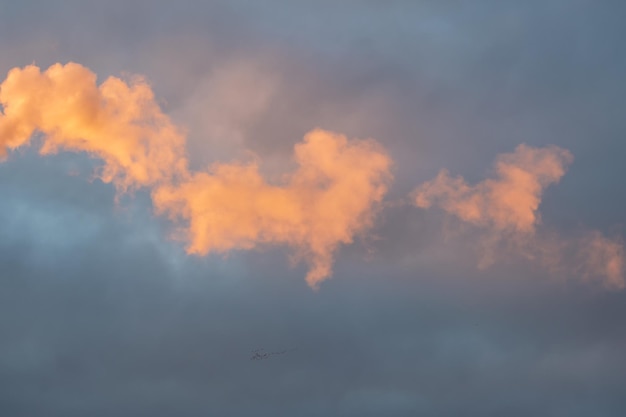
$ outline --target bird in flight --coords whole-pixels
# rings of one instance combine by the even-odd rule
[[[256,349],[252,351],[252,355],[249,360],[260,360],[267,359],[272,356],[277,355],[281,355],[293,350],[295,350],[295,348],[280,351],[268,352],[264,352],[264,348],[259,348],[261,349]]]

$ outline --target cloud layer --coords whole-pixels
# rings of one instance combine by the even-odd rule
[[[11,68],[36,62],[43,71],[55,62],[79,62],[98,74],[98,85],[112,74],[131,84],[124,70],[145,75],[164,114],[187,131],[185,148],[192,177],[216,162],[254,161],[265,184],[285,189],[297,168],[292,149],[316,125],[351,138],[377,138],[393,160],[393,180],[371,232],[378,238],[362,245],[339,246],[333,279],[314,294],[303,280],[307,268],[289,269],[284,255],[295,249],[266,243],[220,256],[187,256],[183,244],[166,238],[173,225],[167,217],[153,218],[150,191],[169,182],[146,186],[120,200],[125,206],[115,208],[115,187],[86,179],[103,161],[82,152],[63,152],[43,158],[37,153],[46,136],[36,132],[31,145],[10,152],[0,171],[0,415],[13,417],[326,416],[361,417],[464,416],[621,417],[626,416],[625,291],[604,291],[605,278],[588,275],[591,253],[606,254],[604,242],[619,252],[626,202],[623,190],[626,120],[626,49],[626,1],[560,0],[444,2],[440,1],[342,2],[110,0],[106,2],[21,0],[0,2],[0,84]],[[489,177],[496,154],[513,151],[522,141],[535,149],[552,143],[576,156],[560,182],[544,187],[532,232],[497,231],[489,220],[481,225],[464,221],[433,204],[429,210],[394,203],[445,167],[472,187]],[[299,350],[267,361],[250,361],[251,350],[279,351],[293,346]],[[493,249],[494,264],[484,269],[473,267],[484,249]],[[187,219],[174,225],[187,231]]]
[[[293,248],[294,259],[308,263],[307,283],[313,288],[332,275],[333,257],[339,245],[352,243],[355,237],[372,227],[375,213],[388,188],[392,160],[374,140],[348,140],[344,135],[322,130],[311,131],[294,149],[296,170],[273,182],[266,180],[260,172],[258,161],[213,164],[206,172],[189,172],[184,133],[161,110],[148,83],[136,75],[127,81],[111,76],[98,86],[96,74],[78,64],[70,63],[65,65],[56,64],[44,71],[33,65],[12,69],[0,87],[0,153],[28,144],[36,131],[43,134],[42,155],[64,150],[85,152],[105,161],[99,176],[105,182],[111,182],[121,191],[150,186],[156,212],[185,223],[178,236],[188,242],[187,249],[191,254],[224,253],[238,249],[252,249],[264,244],[282,244]],[[436,178],[417,187],[413,194],[415,205],[422,208],[437,206],[463,221],[488,231],[487,251],[482,264],[492,263],[497,244],[506,240],[527,257],[537,259],[551,269],[586,278],[600,277],[607,286],[624,288],[624,250],[621,241],[608,238],[596,231],[588,231],[578,238],[563,238],[535,230],[541,221],[538,211],[544,190],[562,178],[573,158],[570,152],[556,146],[536,148],[521,144],[513,152],[501,155],[496,159],[492,177],[473,185],[443,169]],[[574,252],[577,262],[568,261]]]

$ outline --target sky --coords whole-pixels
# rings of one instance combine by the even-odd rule
[[[626,414],[626,291],[624,167],[626,120],[625,3],[611,0],[443,1],[154,1],[0,0],[0,403],[0,415],[13,417],[380,416],[622,416]]]

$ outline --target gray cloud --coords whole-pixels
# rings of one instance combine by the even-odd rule
[[[384,212],[372,237],[340,251],[334,278],[313,294],[301,279],[305,269],[288,267],[285,252],[274,248],[205,258],[187,257],[178,243],[167,240],[171,225],[151,214],[148,197],[139,193],[115,205],[113,187],[89,178],[95,162],[74,153],[41,158],[32,150],[13,152],[0,169],[0,414],[10,416],[319,416],[439,416],[470,415],[622,416],[626,407],[622,393],[626,378],[624,323],[626,301],[624,292],[608,292],[585,283],[552,281],[547,273],[516,259],[481,272],[476,270],[472,235],[450,242],[440,234],[443,216],[398,205]],[[197,166],[250,148],[264,157],[267,172],[282,172],[293,145],[305,131],[318,126],[355,136],[376,138],[389,149],[395,161],[396,178],[390,199],[399,198],[446,166],[474,183],[484,178],[494,156],[525,142],[537,147],[552,144],[571,150],[576,159],[559,185],[546,192],[541,208],[543,220],[565,234],[582,224],[605,231],[623,224],[626,205],[622,190],[624,143],[624,7],[619,1],[554,1],[448,3],[395,1],[384,7],[375,2],[198,2],[0,2],[0,72],[24,64],[75,60],[92,68],[101,77],[125,71],[146,74],[169,115],[190,128],[190,144]],[[240,111],[219,130],[201,122],[221,118],[202,114],[202,107],[221,111],[212,85],[234,68],[243,69],[245,84],[272,85],[262,102],[234,101]],[[249,361],[250,350],[262,347],[267,350],[298,349],[263,361]],[[224,130],[242,144],[219,146]]]

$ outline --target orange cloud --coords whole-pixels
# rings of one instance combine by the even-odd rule
[[[168,213],[172,219],[182,218],[190,223],[184,231],[189,241],[188,251],[192,253],[225,252],[234,249],[250,249],[262,243],[286,244],[295,248],[297,257],[305,260],[311,266],[306,278],[309,285],[314,288],[331,275],[333,255],[339,245],[351,243],[355,235],[364,231],[372,224],[375,204],[381,201],[386,193],[391,160],[373,140],[349,141],[345,136],[321,130],[315,130],[306,135],[303,142],[295,146],[295,160],[299,167],[294,172],[285,176],[280,184],[270,184],[260,175],[257,164],[215,164],[206,172],[195,173],[180,185],[167,185],[157,188],[152,195],[157,212]]]
[[[414,202],[418,207],[427,208],[433,205],[437,205],[464,221],[477,225],[518,232],[533,232],[539,219],[537,212],[544,189],[551,184],[557,183],[565,173],[566,166],[573,160],[569,151],[556,147],[534,148],[521,144],[511,153],[500,155],[495,163],[495,178],[485,180],[475,185],[468,185],[462,177],[451,178],[447,170],[442,170],[436,178],[419,186],[414,192]]]
[[[607,238],[597,231],[592,231],[586,237],[581,240],[578,253],[579,260],[579,267],[584,277],[588,279],[599,277],[603,278],[604,283],[607,287],[619,289],[623,289],[626,285],[624,277],[625,259],[625,252],[623,241],[616,239]]]
[[[149,86],[143,78],[134,77],[128,83],[116,77],[110,77],[98,86],[95,74],[79,64],[69,63],[65,65],[56,64],[44,71],[34,65],[12,69],[0,87],[0,101],[3,111],[0,115],[0,156],[6,156],[6,150],[26,145],[35,132],[43,133],[44,139],[41,154],[53,153],[60,149],[86,152],[103,160],[104,166],[100,175],[104,182],[113,182],[120,189],[151,185],[168,180],[185,171],[187,162],[184,156],[185,138],[181,133],[161,111]]]
[[[295,146],[296,171],[284,177],[280,184],[270,184],[261,175],[256,164],[216,164],[207,172],[188,172],[185,150],[185,136],[160,109],[147,82],[142,77],[133,77],[128,82],[112,76],[97,86],[96,75],[80,64],[70,63],[66,65],[55,64],[43,72],[34,65],[11,70],[0,88],[0,157],[6,156],[7,150],[27,145],[36,132],[42,133],[43,143],[40,152],[45,155],[59,150],[82,151],[105,161],[100,176],[104,182],[113,182],[120,191],[143,186],[151,188],[156,211],[189,222],[185,231],[189,241],[188,252],[198,254],[253,248],[264,243],[286,244],[295,248],[296,258],[305,260],[310,266],[306,281],[314,288],[332,273],[333,255],[339,245],[351,243],[356,235],[365,231],[372,223],[376,204],[382,200],[387,190],[391,160],[378,144],[370,140],[350,140],[339,134],[318,130],[306,134],[303,142]]]
[[[548,231],[536,231],[541,219],[538,210],[545,187],[558,182],[565,173],[566,167],[574,159],[568,151],[557,147],[535,148],[520,144],[513,153],[503,154],[497,158],[493,177],[474,185],[468,185],[462,177],[451,178],[447,170],[442,170],[434,180],[426,182],[416,188],[412,195],[415,206],[426,209],[436,205],[462,221],[484,229],[485,235],[480,239],[484,252],[479,265],[483,267],[494,262],[497,255],[512,250],[517,254],[538,262],[558,275],[574,276],[585,279],[599,279],[606,287],[622,289],[625,285],[624,274],[624,246],[622,241],[605,237],[598,231],[588,231],[578,238],[565,238]]]

